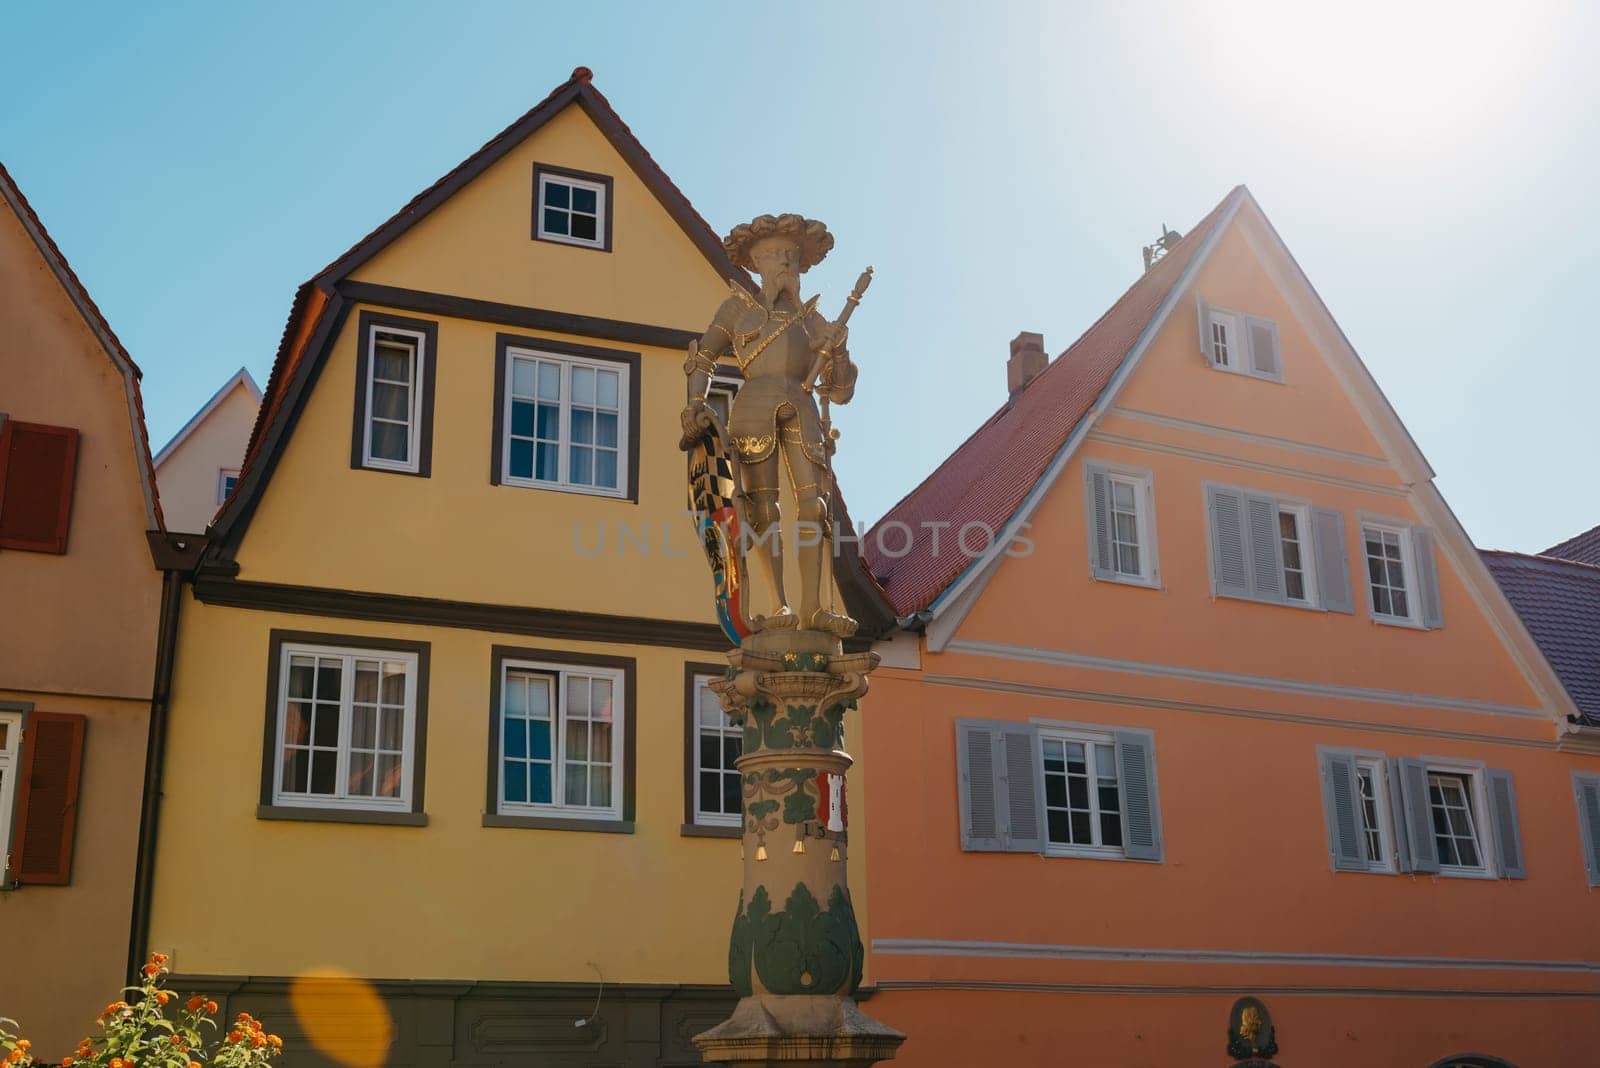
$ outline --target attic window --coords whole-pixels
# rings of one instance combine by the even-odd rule
[[[533,233],[534,239],[608,251],[611,247],[611,228],[610,224],[612,181],[608,176],[568,170],[537,164],[534,178]]]

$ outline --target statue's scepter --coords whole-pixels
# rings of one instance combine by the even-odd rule
[[[833,480],[832,463],[831,459],[839,434],[832,428],[829,391],[825,389],[820,396],[819,413],[824,436],[824,448],[831,493]],[[836,323],[840,327],[845,326],[862,298],[873,277],[873,269],[870,265],[858,278]],[[820,349],[803,385],[805,392],[814,392],[820,379],[828,373],[832,360],[832,341]]]

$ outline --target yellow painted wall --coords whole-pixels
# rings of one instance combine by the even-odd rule
[[[169,531],[203,532],[219,508],[219,475],[222,468],[238,470],[241,466],[259,404],[243,383],[238,383],[174,450],[162,458],[157,469],[164,518]]]

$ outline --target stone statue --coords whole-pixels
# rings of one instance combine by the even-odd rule
[[[800,627],[843,637],[854,634],[856,621],[822,606],[824,565],[834,545],[831,510],[834,488],[831,459],[834,443],[826,405],[851,400],[858,370],[848,357],[846,322],[870,276],[870,267],[837,322],[816,311],[817,297],[801,302],[799,276],[826,257],[835,241],[823,223],[794,214],[764,215],[736,227],[723,242],[733,262],[760,275],[760,294],[753,296],[735,280],[703,336],[687,349],[688,402],[681,415],[684,449],[718,430],[706,395],[719,359],[731,354],[745,378],[734,399],[726,431],[737,465],[746,521],[757,541],[756,558],[777,606],[774,614],[749,621],[751,630]],[[796,545],[802,589],[797,613],[785,593],[780,508],[780,465],[785,467],[797,501]]]

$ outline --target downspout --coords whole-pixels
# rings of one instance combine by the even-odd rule
[[[156,847],[168,713],[175,658],[177,631],[185,574],[183,570],[169,568],[163,571],[162,597],[148,733],[134,884],[127,965],[128,982],[136,985],[140,980],[139,972],[147,957]]]

